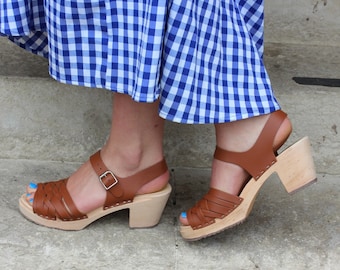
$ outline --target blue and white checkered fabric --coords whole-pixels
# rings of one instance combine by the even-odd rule
[[[4,36],[8,36],[10,40],[11,40],[21,47],[34,53],[46,57],[48,56],[48,41],[46,31],[45,15],[43,6],[44,0],[1,0],[0,5],[0,35]]]
[[[279,106],[272,92],[270,82],[262,61],[263,51],[263,0],[195,0],[191,1],[173,0],[68,0],[61,1],[46,0],[44,10],[42,0],[1,0],[0,32],[9,36],[22,47],[46,56],[48,47],[51,76],[64,83],[109,89],[121,93],[129,94],[137,102],[152,102],[160,97],[160,116],[172,121],[184,123],[219,123],[243,119],[277,110]],[[48,42],[44,33],[47,27]]]

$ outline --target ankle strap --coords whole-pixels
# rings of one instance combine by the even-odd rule
[[[110,170],[106,166],[102,160],[100,155],[100,151],[91,156],[90,159],[91,164],[94,170],[98,176],[99,180],[107,192],[106,203],[105,201],[104,209],[125,203],[131,202],[140,188],[147,183],[151,181],[161,175],[165,173],[168,169],[166,164],[165,159],[131,176],[123,178],[117,176]]]
[[[235,164],[241,167],[245,170],[256,180],[273,164],[276,162],[276,155],[275,153],[277,149],[273,149],[274,139],[281,125],[286,118],[287,114],[280,110],[271,113],[269,117],[255,144],[247,151],[243,152],[234,152],[223,149],[217,146],[214,154],[214,158],[222,161]]]

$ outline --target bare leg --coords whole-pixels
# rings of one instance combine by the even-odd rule
[[[133,101],[129,96],[121,94],[114,94],[113,102],[112,123],[110,134],[108,140],[101,150],[101,156],[106,166],[114,172],[117,176],[126,177],[138,172],[154,164],[163,159],[163,150],[162,146],[164,122],[158,115],[158,102],[152,103],[138,103]],[[99,181],[88,160],[73,174],[70,177],[67,184],[67,188],[77,207],[81,212],[86,213],[103,205],[106,197],[106,193]],[[138,194],[148,193],[157,191],[163,188],[168,181],[169,175],[165,173],[142,187]],[[35,188],[27,187],[27,192],[32,194],[26,198],[29,200],[34,197]]]
[[[260,116],[238,121],[228,123],[218,124],[215,125],[216,138],[216,142],[219,147],[230,151],[241,152],[247,151],[249,149],[253,146],[264,126],[269,116],[268,114]],[[245,182],[249,175],[239,166],[214,159],[212,165],[212,170],[210,187],[223,191],[230,194],[237,195],[239,194]],[[274,146],[280,143],[290,131],[291,123],[287,118],[281,126],[274,140]],[[181,215],[180,220],[183,225],[188,225],[185,215]]]

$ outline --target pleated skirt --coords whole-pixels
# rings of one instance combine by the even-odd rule
[[[264,4],[262,0],[91,0],[2,0],[0,4],[0,32],[21,47],[34,53],[48,58],[50,76],[63,83],[105,89],[129,95],[137,102],[153,102],[160,99],[159,116],[174,122],[194,124],[230,122],[269,113],[280,108],[274,96],[269,78],[263,62],[263,46]]]

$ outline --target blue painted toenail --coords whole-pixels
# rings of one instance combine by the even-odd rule
[[[32,198],[28,201],[31,203],[33,203],[33,198]]]
[[[30,193],[26,193],[26,197],[29,197],[31,194]]]
[[[187,216],[186,212],[182,212],[181,215],[182,218],[187,218]]]
[[[37,184],[36,184],[32,182],[29,184],[29,186],[30,188],[35,189],[37,188]]]

